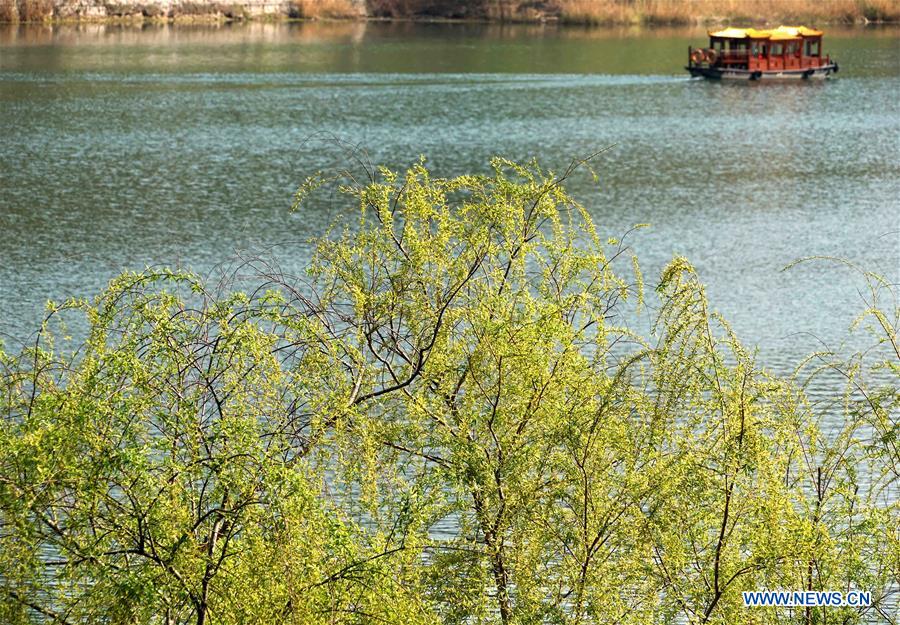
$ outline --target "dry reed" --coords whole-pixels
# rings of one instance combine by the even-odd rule
[[[360,7],[349,0],[293,0],[291,8],[291,17],[306,19],[343,19],[364,17],[365,15],[360,9]]]
[[[823,23],[879,21],[900,21],[900,3],[895,0],[646,0],[557,0],[559,19],[564,22],[590,24],[683,24],[717,22],[741,22],[749,24],[800,22]]]
[[[53,18],[53,5],[52,0],[18,0],[17,4],[18,18],[20,22],[43,22]]]
[[[19,19],[18,9],[16,0],[0,0],[0,23],[17,23]]]
[[[369,16],[391,18],[465,18],[498,21],[540,21],[557,19],[566,23],[595,24],[683,24],[729,22],[742,22],[755,24],[797,22],[839,23],[877,21],[900,21],[900,0],[366,0],[367,11]]]

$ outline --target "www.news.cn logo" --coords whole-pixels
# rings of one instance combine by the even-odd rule
[[[862,607],[871,605],[871,593],[864,591],[850,591],[845,595],[839,591],[748,591],[742,593],[745,607],[761,607],[765,606],[778,607]]]

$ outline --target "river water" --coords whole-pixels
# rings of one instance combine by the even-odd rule
[[[334,224],[355,222],[354,204],[328,195],[298,214],[288,214],[292,192],[312,171],[351,164],[339,141],[365,152],[372,162],[402,168],[424,154],[438,175],[485,171],[491,155],[538,160],[547,167],[562,168],[573,158],[613,145],[596,163],[599,184],[584,176],[574,178],[568,188],[594,215],[603,233],[616,237],[638,222],[653,224],[632,239],[650,283],[672,255],[687,255],[707,282],[713,307],[729,318],[745,342],[759,346],[762,363],[785,373],[806,353],[847,339],[847,326],[862,307],[859,278],[837,263],[817,262],[782,271],[792,260],[813,255],[839,256],[900,281],[900,28],[827,31],[824,48],[841,63],[838,77],[825,83],[733,85],[690,80],[683,69],[688,46],[705,42],[702,29],[612,30],[556,27],[425,24],[255,24],[215,26],[77,26],[0,28],[0,330],[10,348],[37,328],[45,300],[97,293],[117,271],[167,263],[204,272],[244,250],[270,250],[287,269],[301,270],[310,255],[307,240]],[[862,347],[869,340],[856,334],[849,344]]]

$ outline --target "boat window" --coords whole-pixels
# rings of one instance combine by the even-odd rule
[[[812,39],[806,41],[806,55],[814,57],[819,55],[819,39]]]
[[[783,45],[779,43],[772,43],[770,46],[770,52],[772,56],[779,56],[783,54]]]

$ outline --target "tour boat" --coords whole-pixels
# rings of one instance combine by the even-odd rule
[[[802,26],[795,27],[781,26],[777,29],[765,30],[748,29],[730,27],[719,31],[708,31],[710,43],[708,48],[689,48],[688,64],[686,68],[693,77],[702,77],[710,79],[738,79],[749,80],[825,78],[839,71],[837,63],[822,53],[822,40],[823,32]]]

